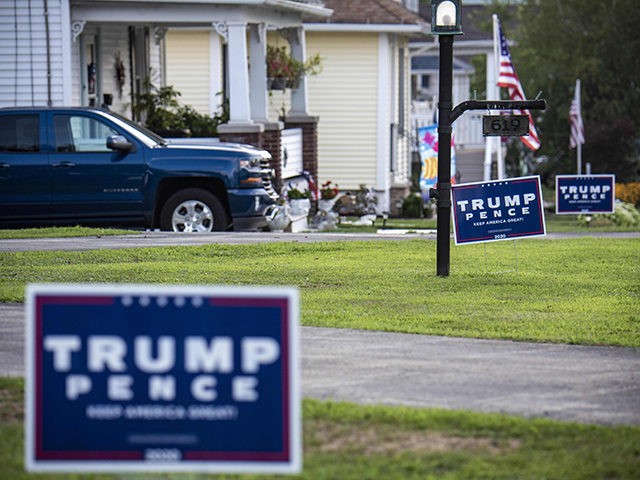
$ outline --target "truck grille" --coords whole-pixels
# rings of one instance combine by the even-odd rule
[[[263,184],[265,189],[271,197],[276,198],[279,196],[275,189],[273,184],[273,180],[272,169],[270,163],[269,158],[263,158],[260,165],[262,173]]]

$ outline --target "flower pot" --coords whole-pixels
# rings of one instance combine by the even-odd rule
[[[289,199],[290,211],[291,216],[308,216],[310,209],[310,199]]]
[[[300,78],[298,77],[294,78],[292,78],[288,79],[286,83],[286,87],[291,89],[293,90],[297,90],[299,86],[300,82]]]
[[[268,79],[270,80],[269,89],[272,90],[285,90],[287,85],[287,81],[286,77],[275,77]]]
[[[318,200],[318,209],[323,212],[330,212],[335,204],[336,200],[335,198],[331,199],[322,199]]]

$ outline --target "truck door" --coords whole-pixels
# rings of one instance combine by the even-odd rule
[[[126,135],[115,125],[100,117],[89,112],[72,112],[68,113],[50,113],[50,123],[53,127],[53,150],[50,155],[52,200],[54,218],[103,221],[109,219],[140,222],[143,217],[143,204],[142,183],[145,170],[144,153],[139,146],[128,152],[113,151],[106,146],[108,137],[112,135]]]
[[[51,194],[49,177],[48,154],[44,149],[42,121],[39,113],[23,113],[3,112],[0,116],[0,219],[5,222],[15,222],[34,220],[40,218],[46,218],[50,213]]]

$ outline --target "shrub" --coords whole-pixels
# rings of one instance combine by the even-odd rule
[[[197,137],[216,137],[218,125],[227,122],[229,117],[229,111],[228,102],[223,102],[221,114],[213,116],[202,114],[189,105],[182,105],[177,98],[182,94],[171,86],[157,87],[150,83],[149,79],[146,79],[144,84],[145,92],[137,95],[134,110],[137,115],[143,117],[145,125],[151,130],[161,135],[167,135],[176,136],[181,131],[188,136]]]
[[[404,198],[401,209],[403,217],[408,218],[421,218],[422,214],[423,204],[422,206],[423,200],[419,194],[411,194]]]
[[[616,192],[616,198],[623,202],[632,204],[640,207],[640,182],[633,182],[631,183],[617,183],[615,188]]]
[[[614,224],[619,226],[634,227],[640,227],[640,212],[632,203],[616,202],[615,209],[615,213],[611,214],[593,215],[580,215],[578,218],[578,222],[582,225],[588,225],[592,227],[607,226]]]

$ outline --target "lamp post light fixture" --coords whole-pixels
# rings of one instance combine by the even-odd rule
[[[461,27],[461,0],[432,0],[432,12],[431,35],[456,35],[463,34]]]
[[[452,126],[451,112],[453,108],[452,102],[453,66],[453,42],[454,36],[463,34],[461,26],[461,0],[432,0],[432,14],[431,33],[439,37],[439,90],[438,113],[438,176],[437,189],[435,195],[437,199],[437,276],[449,277],[450,263],[451,192],[451,148]]]

